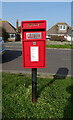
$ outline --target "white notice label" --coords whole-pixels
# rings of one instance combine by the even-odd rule
[[[30,51],[31,61],[39,61],[38,55],[39,51],[38,52],[38,47],[30,47]]]

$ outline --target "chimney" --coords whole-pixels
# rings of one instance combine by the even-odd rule
[[[18,18],[16,21],[16,32],[18,33],[19,32],[18,27]]]

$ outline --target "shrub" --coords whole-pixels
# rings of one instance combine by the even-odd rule
[[[51,36],[51,41],[61,41],[62,42],[67,40],[62,36],[59,36],[53,35],[55,36]]]

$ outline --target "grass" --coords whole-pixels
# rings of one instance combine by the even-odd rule
[[[62,48],[73,49],[73,46],[69,44],[59,45],[52,45],[50,44],[45,46],[48,48]]]
[[[31,83],[32,83],[31,77],[27,77],[27,75],[19,74],[15,74],[3,73],[3,87],[2,85],[3,91],[3,119],[7,120],[9,119],[13,119],[13,120],[17,119],[21,120],[23,118],[27,118],[27,119],[31,118],[31,120],[32,120],[32,118],[42,119],[55,118],[73,118],[73,104],[71,100],[71,91],[73,96],[73,85],[71,85],[71,78],[60,78],[62,79],[56,78],[56,77],[52,79],[53,78],[42,78],[38,77],[37,83],[37,92],[38,94],[37,99],[37,103],[32,103],[31,99],[32,97],[32,87]]]

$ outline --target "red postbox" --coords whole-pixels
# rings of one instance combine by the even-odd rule
[[[44,20],[36,20],[34,21],[22,21],[21,24],[22,40],[22,59],[23,67],[26,68],[45,68],[46,60],[45,61],[46,53],[46,21]]]

